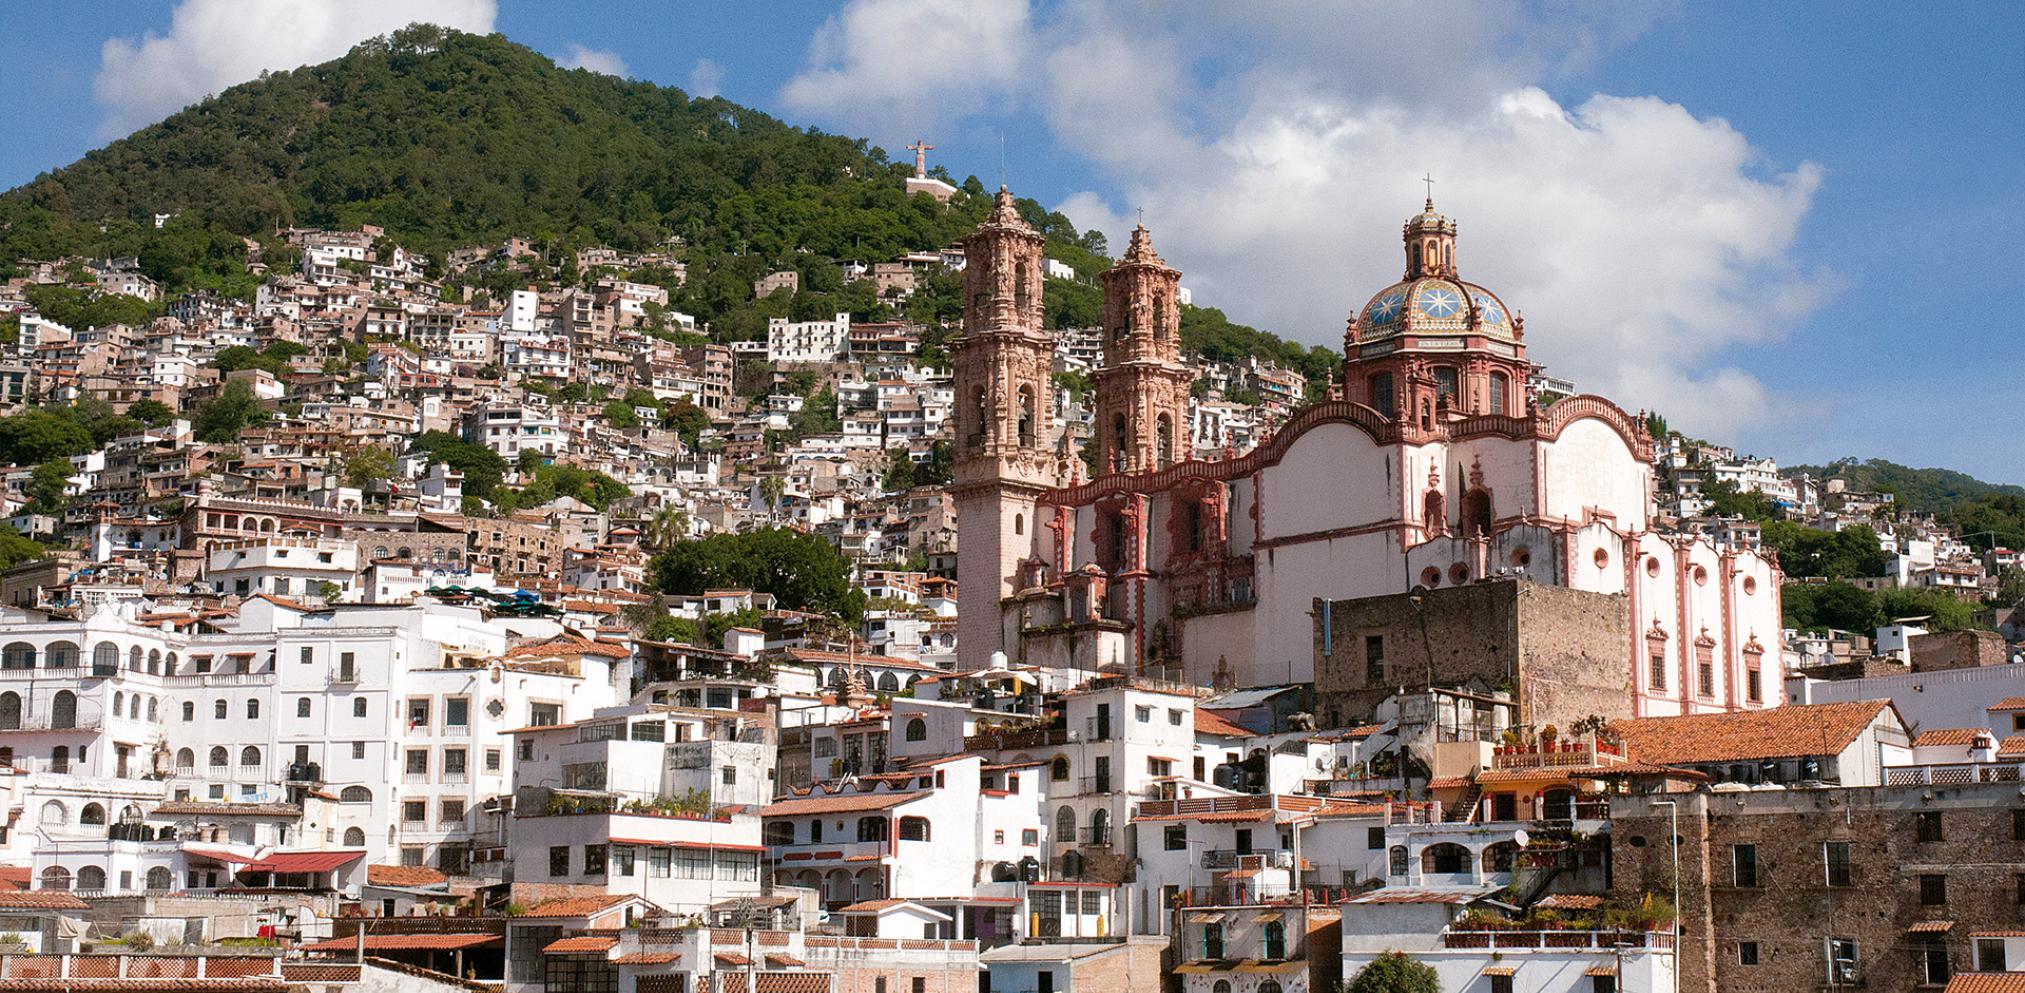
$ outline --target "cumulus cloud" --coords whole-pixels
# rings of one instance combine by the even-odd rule
[[[1607,18],[1581,0],[1528,10],[1486,0],[1376,0],[1368,4],[1169,8],[1132,0],[1090,1],[1037,20],[1023,16],[1020,38],[994,37],[983,61],[1007,54],[1038,71],[989,72],[973,84],[964,72],[937,85],[869,73],[853,77],[834,114],[864,129],[930,95],[961,108],[1023,102],[1040,113],[1061,145],[1093,166],[1093,189],[1068,196],[1057,209],[1120,245],[1137,207],[1198,301],[1302,342],[1339,346],[1345,318],[1404,269],[1398,224],[1421,207],[1423,173],[1434,174],[1437,207],[1459,221],[1458,269],[1525,314],[1530,356],[1585,389],[1609,394],[1630,408],[1657,407],[1679,426],[1718,434],[1784,403],[1731,357],[1730,349],[1776,339],[1812,312],[1838,287],[1834,275],[1809,270],[1792,256],[1795,235],[1824,177],[1812,163],[1770,169],[1739,130],[1659,96],[1596,95],[1563,104],[1543,87],[1633,36],[1664,9],[1646,6]],[[913,39],[831,30],[816,43],[824,65],[907,64],[895,51],[916,49]],[[838,18],[847,25],[866,7],[890,24],[934,4],[855,0]]]
[[[258,76],[262,71],[291,69],[337,57],[361,40],[421,21],[478,33],[491,32],[496,13],[496,0],[264,0],[255,4],[236,0],[182,0],[174,10],[166,34],[149,33],[139,39],[111,38],[104,42],[93,94],[107,108],[103,128],[110,135],[122,134],[160,119],[204,97]]]
[[[570,69],[585,69],[593,72],[623,77],[629,74],[627,64],[618,54],[610,50],[596,49],[573,43],[567,48],[563,57],[557,59],[559,66]]]
[[[720,95],[725,72],[724,67],[712,59],[702,58],[697,61],[688,78],[688,89],[693,97],[714,97]]]
[[[945,122],[980,111],[1021,84],[1026,42],[1032,32],[1028,0],[854,0],[820,28],[811,46],[808,67],[785,84],[779,98],[789,108],[828,123],[846,123],[877,140],[893,144],[936,129]]]

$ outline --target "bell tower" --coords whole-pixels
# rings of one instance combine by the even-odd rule
[[[1104,294],[1104,360],[1094,375],[1094,438],[1097,474],[1152,471],[1188,459],[1190,450],[1187,414],[1191,374],[1179,359],[1179,271],[1168,266],[1153,249],[1147,228],[1136,226],[1122,260],[1102,274]]]
[[[962,241],[964,252],[962,334],[950,346],[956,399],[952,494],[958,522],[959,648],[966,659],[982,660],[1007,646],[999,602],[1014,591],[1021,563],[1034,549],[1035,505],[1042,493],[1059,486],[1059,462],[1052,449],[1051,376],[1055,340],[1042,329],[1043,238],[1020,217],[1010,192],[1001,187],[990,216]]]

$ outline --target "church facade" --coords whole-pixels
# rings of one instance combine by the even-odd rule
[[[1119,263],[1104,275],[1104,362],[1095,375],[1094,480],[1050,421],[1052,336],[1041,329],[1041,243],[1002,190],[993,216],[966,240],[964,332],[952,349],[958,402],[955,477],[959,540],[960,644],[967,659],[1003,651],[1013,660],[1068,669],[1129,671],[1200,684],[1277,685],[1314,679],[1316,603],[1509,578],[1625,597],[1632,622],[1623,635],[1622,679],[1634,714],[1659,715],[1777,706],[1780,574],[1774,561],[1752,549],[1719,547],[1705,537],[1658,533],[1651,528],[1652,443],[1640,421],[1601,396],[1574,396],[1543,406],[1528,396],[1524,321],[1491,291],[1458,277],[1455,222],[1427,207],[1403,226],[1404,273],[1349,318],[1339,382],[1251,452],[1236,458],[1199,458],[1187,448],[1188,371],[1180,360],[1178,279],[1140,226]]]

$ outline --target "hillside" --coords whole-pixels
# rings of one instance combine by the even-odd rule
[[[1788,473],[1806,472],[1821,480],[1841,479],[1849,490],[1891,492],[1900,506],[1945,516],[1953,514],[1967,506],[2000,496],[2025,497],[2025,487],[1988,483],[1958,471],[1935,468],[1913,468],[1881,459],[1862,461],[1846,457],[1823,466],[1800,465],[1788,467]]]
[[[572,250],[591,245],[644,250],[679,236],[689,277],[669,305],[706,321],[726,340],[758,336],[771,315],[808,319],[847,309],[863,320],[894,317],[865,290],[842,286],[835,264],[945,245],[976,224],[988,207],[985,187],[971,176],[948,205],[904,194],[902,179],[912,171],[863,141],[799,128],[719,98],[692,98],[680,89],[557,67],[548,57],[504,39],[418,25],[360,45],[341,58],[236,86],[0,196],[0,273],[19,258],[139,256],[143,270],[172,293],[199,287],[247,298],[253,289],[242,236],[258,240],[270,264],[286,265],[293,256],[272,239],[276,226],[385,227],[392,242],[440,260],[448,249],[527,235],[550,263],[531,274],[501,273],[499,284],[573,282]],[[1102,235],[1079,233],[1067,219],[1027,199],[1021,211],[1049,240],[1048,254],[1074,267],[1079,279],[1051,287],[1050,323],[1060,326],[1096,324],[1100,300],[1093,277],[1107,263]],[[1204,311],[1191,322],[1193,345],[1208,353],[1278,355],[1308,372],[1328,368],[1320,355]],[[929,321],[954,318],[959,302],[954,278],[932,280],[907,308],[907,316]],[[781,266],[802,271],[804,292],[752,301],[751,281]],[[642,273],[636,279],[673,284],[666,274]],[[152,223],[157,213],[176,215],[159,230]]]

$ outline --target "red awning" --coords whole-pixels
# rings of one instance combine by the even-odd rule
[[[256,857],[237,854],[226,850],[201,847],[193,845],[187,845],[182,849],[186,855],[198,857],[232,865],[247,865],[257,861]]]
[[[363,857],[365,851],[359,850],[321,851],[277,852],[246,865],[242,871],[260,871],[276,873],[318,873],[331,871]]]

